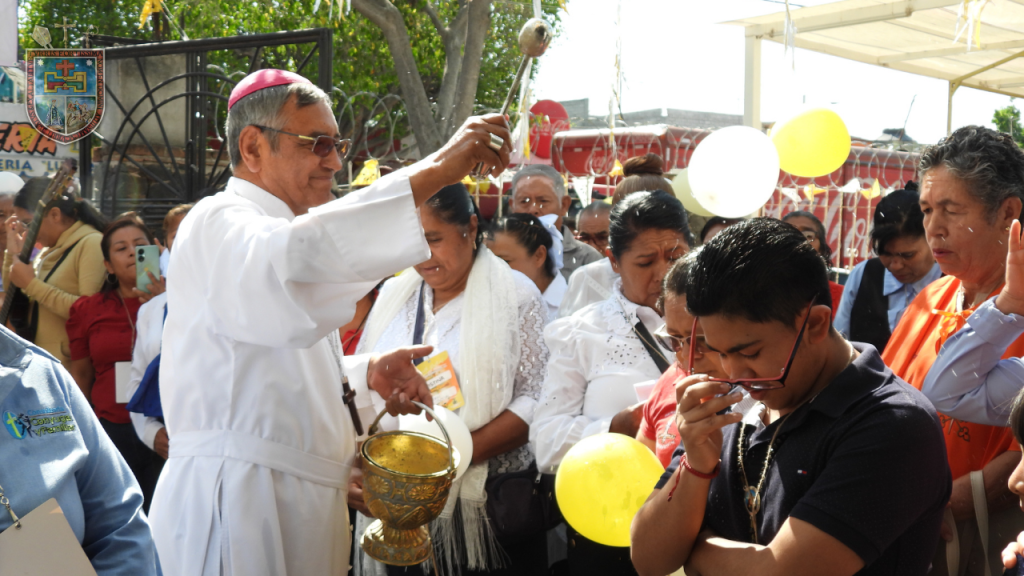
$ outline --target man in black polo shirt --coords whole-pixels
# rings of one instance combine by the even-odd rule
[[[681,381],[677,388],[680,448],[657,488],[634,519],[631,557],[640,575],[663,576],[685,565],[687,576],[742,575],[924,575],[928,571],[952,486],[944,442],[934,408],[922,394],[893,375],[872,347],[847,343],[831,326],[831,300],[825,265],[796,229],[774,219],[756,219],[730,227],[714,238],[696,257],[687,296],[688,309],[700,319],[708,348],[720,355],[724,371],[761,403],[745,414],[722,412],[741,399],[739,388],[726,395],[732,385],[697,374]]]

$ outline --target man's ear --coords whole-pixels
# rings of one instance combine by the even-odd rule
[[[561,205],[562,207],[561,212],[561,216],[564,217],[567,215],[572,203],[572,199],[567,192],[561,199]]]
[[[817,343],[827,339],[831,331],[832,309],[823,305],[815,305],[810,308],[810,318],[808,319],[804,337],[813,343]],[[798,316],[798,322],[801,320]]]
[[[239,137],[239,151],[241,155],[241,159],[249,172],[257,173],[261,172],[263,148],[262,144],[266,143],[261,130],[252,124],[243,128]]]

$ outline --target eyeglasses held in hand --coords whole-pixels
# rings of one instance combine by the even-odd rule
[[[734,387],[740,386],[749,390],[771,390],[785,387],[785,382],[794,361],[796,352],[809,319],[810,306],[809,306],[803,323],[794,343],[787,362],[778,377],[738,379],[724,379],[710,378],[709,381],[728,384]],[[691,337],[690,342],[690,354],[688,362],[688,374],[693,374],[693,360],[696,349],[696,340]],[[694,318],[693,331],[696,331],[698,318]]]
[[[326,135],[321,135],[314,137],[293,133],[270,127],[261,125],[252,125],[261,130],[269,130],[283,134],[293,136],[306,141],[312,141],[313,143],[311,150],[318,157],[325,158],[334,150],[342,159],[346,156],[351,144],[351,140],[338,138]]]

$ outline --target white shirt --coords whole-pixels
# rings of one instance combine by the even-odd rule
[[[548,353],[543,336],[546,314],[539,292],[531,280],[517,271],[511,271],[515,279],[520,321],[519,325],[520,341],[519,364],[514,381],[512,399],[507,409],[514,413],[528,425],[533,421],[541,390]],[[447,351],[458,379],[461,383],[461,333],[464,293],[457,295],[434,314],[433,309],[433,291],[429,285],[424,285],[424,323],[423,344],[435,347],[431,357]],[[385,351],[412,345],[419,294],[418,290],[413,293],[371,350],[365,350],[365,339],[357,347],[357,354]],[[522,470],[528,467],[534,457],[527,444],[517,449],[497,456],[490,463],[491,474]],[[397,429],[395,419],[385,415],[381,425],[386,429]],[[384,299],[389,288],[390,281],[384,285],[378,300]]]
[[[540,471],[553,473],[568,450],[583,438],[608,431],[612,418],[620,411],[638,402],[633,384],[658,378],[662,375],[632,328],[639,319],[652,334],[664,322],[655,311],[627,300],[621,291],[621,279],[614,284],[612,297],[602,302],[588,306],[569,317],[556,320],[545,329],[545,342],[551,351],[540,401],[529,435]],[[668,359],[672,352],[661,350]]]
[[[547,323],[550,323],[559,317],[559,308],[567,290],[568,286],[567,281],[560,273],[556,273],[553,279],[547,288],[543,293],[543,298],[546,304],[548,315]]]
[[[609,258],[604,258],[598,261],[582,266],[575,271],[569,279],[567,289],[559,308],[559,317],[567,317],[587,306],[608,299],[612,294],[612,287],[620,275],[614,271]]]
[[[165,292],[156,296],[141,306],[138,312],[136,323],[137,336],[132,358],[131,375],[127,388],[128,398],[134,396],[149,365],[161,352],[164,312],[168,294]],[[150,449],[154,449],[155,435],[165,426],[158,419],[134,412],[129,412],[132,423],[138,436]]]
[[[160,378],[163,409],[172,446],[155,493],[150,516],[164,572],[169,575],[345,575],[349,562],[350,535],[346,503],[348,466],[355,452],[356,435],[342,396],[338,328],[352,319],[357,301],[385,277],[430,257],[407,177],[402,171],[382,178],[369,187],[295,217],[283,201],[247,181],[231,178],[225,191],[200,201],[182,221],[170,260],[175,271],[168,279],[168,315],[164,330]],[[365,387],[365,358],[345,358],[365,427],[372,421],[372,401]]]

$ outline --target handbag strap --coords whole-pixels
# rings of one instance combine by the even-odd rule
[[[956,523],[951,508],[947,507],[944,513],[944,521],[950,529],[952,533],[952,540],[946,543],[946,557],[948,576],[959,576],[959,567],[960,561],[959,548],[960,540]]]
[[[633,330],[640,340],[657,367],[660,373],[664,374],[671,365],[659,349],[655,346],[653,337],[641,320],[634,325]]]
[[[984,554],[985,574],[991,574],[988,552],[989,552],[989,527],[988,506],[984,482],[983,470],[977,470],[970,473],[973,500],[978,528]]]
[[[38,329],[39,319],[39,306],[38,302],[31,302],[31,311],[30,311],[28,332],[31,336],[30,340],[35,341],[35,337]],[[73,249],[81,240],[80,239],[68,247],[61,255],[57,261],[47,274],[42,281],[46,283],[70,254]]]
[[[425,322],[424,299],[424,292],[425,280],[419,288],[418,302],[413,337],[413,346],[418,346],[422,344],[424,334]],[[423,362],[425,358],[418,358],[413,360],[413,364],[417,366]]]
[[[48,281],[50,278],[70,254],[75,247],[81,240],[80,239],[68,247],[62,254],[55,264],[50,270],[46,276],[43,280],[44,283]]]

